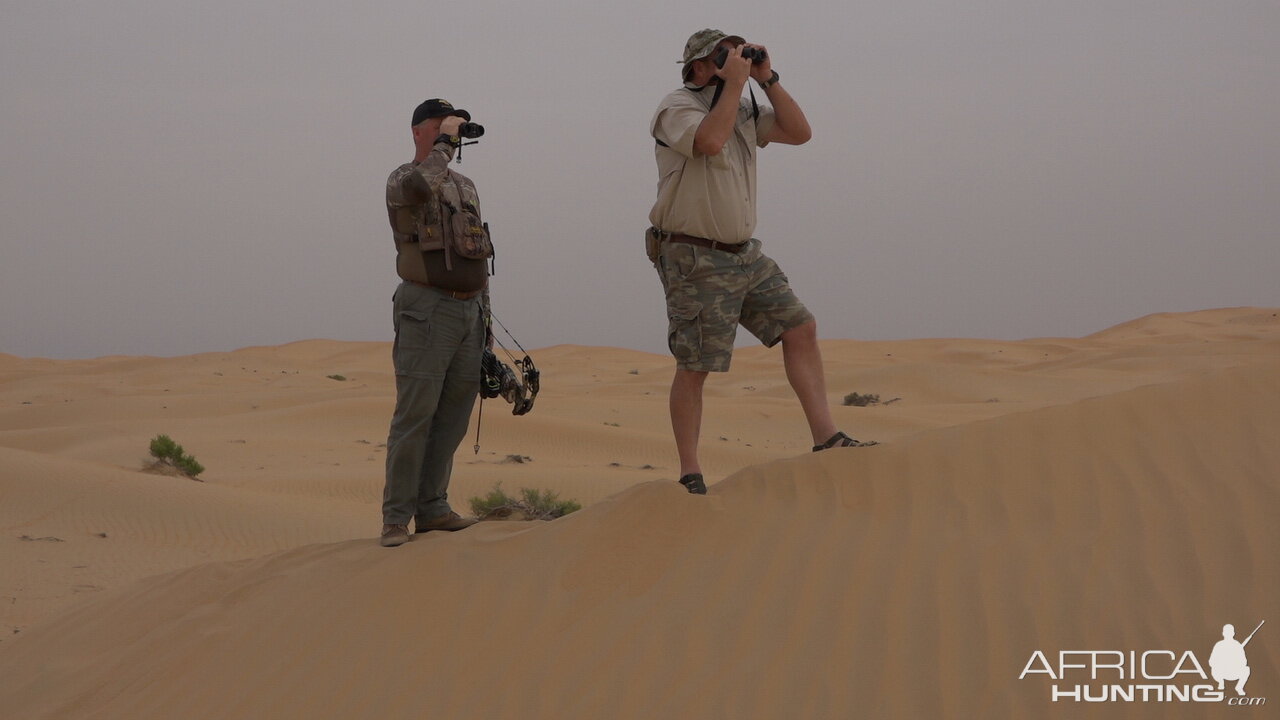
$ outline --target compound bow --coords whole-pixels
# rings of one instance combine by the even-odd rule
[[[486,348],[482,357],[481,401],[477,422],[477,432],[474,451],[477,455],[480,447],[479,440],[484,398],[502,397],[513,405],[512,415],[524,415],[531,410],[540,389],[540,373],[529,354],[497,317],[490,312],[490,316],[524,355],[519,359],[493,334],[495,342],[509,358],[512,366],[519,369],[519,378],[511,367],[501,361],[491,349]]]

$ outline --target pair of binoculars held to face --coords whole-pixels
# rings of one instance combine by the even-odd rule
[[[745,58],[749,60],[754,64],[758,64],[767,58],[767,52],[761,48],[743,47],[741,55]],[[729,53],[729,48],[722,48],[715,58],[714,62],[717,68],[723,68],[724,64],[727,60]]]
[[[459,126],[458,133],[463,138],[473,139],[478,138],[484,135],[485,130],[483,126],[477,123],[471,122],[464,122]]]

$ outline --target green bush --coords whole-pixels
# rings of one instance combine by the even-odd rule
[[[161,434],[152,439],[150,445],[150,455],[155,458],[154,466],[172,468],[182,475],[194,479],[205,470],[204,466],[197,461],[193,456],[186,454],[182,446],[165,434]]]
[[[507,495],[501,488],[500,481],[486,495],[478,497],[472,497],[469,502],[473,514],[481,519],[498,510],[512,506],[516,501]]]
[[[550,490],[522,489],[518,499],[510,496],[502,489],[500,481],[483,496],[473,497],[469,500],[472,513],[481,519],[518,517],[530,520],[550,520],[563,516],[581,509],[581,505],[574,500],[560,500],[558,493]]]

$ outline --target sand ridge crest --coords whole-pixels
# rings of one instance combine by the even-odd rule
[[[209,566],[147,581],[147,587],[84,609],[10,644],[0,656],[0,670],[26,688],[40,656],[59,657],[59,696],[76,706],[94,706],[104,717],[219,716],[183,699],[217,696],[216,687],[239,689],[237,712],[252,714],[291,698],[284,717],[343,717],[332,709],[379,701],[370,691],[388,686],[443,711],[497,713],[511,709],[489,691],[491,683],[544,698],[545,708],[525,708],[529,717],[551,716],[572,707],[584,717],[607,710],[619,717],[692,716],[735,707],[750,717],[774,717],[802,706],[852,709],[874,696],[886,717],[951,716],[955,708],[1006,706],[1014,715],[1073,716],[1014,680],[1026,648],[1081,642],[1160,647],[1171,634],[1198,629],[1232,613],[1261,616],[1277,595],[1276,579],[1253,577],[1252,563],[1199,563],[1189,576],[1184,558],[1251,555],[1280,541],[1265,507],[1275,507],[1280,451],[1260,445],[1280,406],[1280,375],[1269,368],[1245,368],[921,434],[896,446],[805,455],[744,469],[695,499],[664,483],[645,483],[561,521],[520,532],[501,527],[416,539],[401,554],[356,541],[290,550],[262,560]],[[425,606],[453,619],[433,642],[466,650],[435,659],[420,657],[410,627]],[[305,649],[302,657],[255,658],[252,649],[263,644]],[[1249,655],[1259,673],[1276,667],[1269,645],[1259,644]],[[640,673],[599,661],[612,650],[624,650]],[[703,681],[700,693],[663,693],[691,677]],[[321,699],[303,690],[326,677],[336,692]],[[1080,452],[1062,453],[1045,436],[1072,438]],[[94,646],[100,625],[116,634],[106,648]],[[387,669],[387,657],[413,658],[405,670]],[[1155,430],[1170,435],[1155,449],[1144,440]],[[1148,707],[1129,706],[1129,717],[1156,717]],[[1260,454],[1256,468],[1233,461],[1246,453]],[[144,678],[165,691],[128,690]],[[537,660],[540,650],[557,654],[553,667]],[[634,706],[609,707],[615,697],[633,697]],[[36,709],[55,695],[42,688]],[[1222,488],[1203,483],[1205,468]],[[1095,437],[1112,438],[1095,454]]]
[[[0,389],[0,567],[6,568],[7,621],[23,631],[0,642],[0,704],[25,717],[261,717],[413,716],[423,707],[465,716],[594,717],[833,717],[873,708],[879,717],[1072,717],[1080,708],[1046,702],[1042,687],[1014,680],[1032,648],[1168,646],[1206,641],[1227,620],[1265,615],[1280,597],[1274,575],[1261,571],[1280,539],[1273,517],[1280,506],[1280,389],[1275,334],[1258,309],[1211,313],[1205,336],[1172,343],[1147,339],[935,340],[825,344],[833,399],[851,390],[904,396],[891,406],[835,409],[842,424],[889,442],[875,448],[810,454],[775,358],[758,348],[721,379],[704,440],[713,479],[709,496],[692,499],[675,484],[665,419],[664,369],[655,357],[602,348],[564,347],[541,363],[555,379],[534,415],[513,419],[487,404],[484,452],[459,451],[455,495],[462,499],[501,478],[505,487],[546,486],[583,501],[587,509],[550,524],[491,523],[451,536],[428,535],[390,552],[371,542],[390,377],[371,372],[342,383],[325,377],[334,367],[305,353],[385,363],[378,345],[294,344],[293,373],[202,385],[218,367],[245,365],[247,356],[157,362],[170,397],[153,395],[157,379],[140,370],[134,389],[105,397],[68,396],[62,384],[120,378],[88,367],[56,369],[33,405],[20,404],[41,382]],[[147,436],[166,428],[212,468],[204,484],[147,476],[132,467]],[[1276,685],[1275,643],[1260,635],[1249,652],[1259,693]],[[1170,707],[1120,706],[1098,710],[1103,716],[1164,717]],[[1253,340],[1212,335],[1227,324],[1255,328]],[[445,622],[418,633],[425,607]],[[528,455],[529,463],[500,464],[504,451]],[[203,368],[183,384],[181,367]]]

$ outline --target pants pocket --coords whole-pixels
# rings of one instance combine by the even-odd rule
[[[668,241],[661,245],[659,260],[659,270],[664,276],[668,285],[689,280],[698,268],[699,255],[697,251],[701,249],[685,243],[676,243]]]
[[[396,375],[415,375],[423,369],[424,357],[430,347],[431,333],[430,314],[412,310],[402,310],[395,317],[395,339],[393,345],[393,363]]]
[[[668,343],[670,351],[678,363],[695,363],[700,359],[702,352],[702,338],[701,323],[699,315],[701,307],[695,303],[668,310],[669,322]]]

